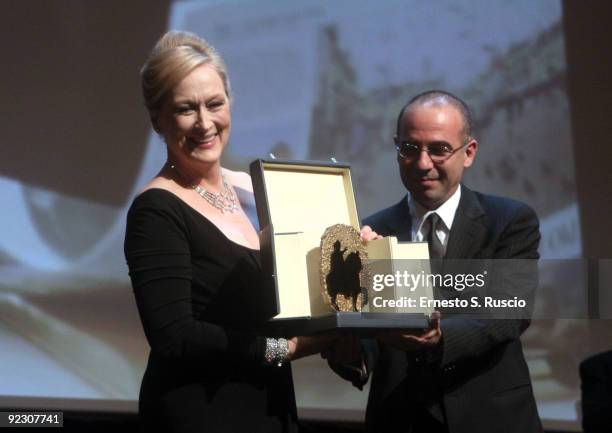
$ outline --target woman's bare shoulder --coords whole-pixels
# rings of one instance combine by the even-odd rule
[[[253,188],[250,175],[245,172],[229,170],[223,167],[222,172],[229,184],[236,187],[252,192]]]
[[[152,189],[163,189],[172,192],[177,193],[177,187],[176,183],[166,177],[160,176],[156,176],[147,183],[137,194],[141,194],[146,191]]]

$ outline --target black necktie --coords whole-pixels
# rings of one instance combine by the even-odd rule
[[[444,247],[438,237],[436,231],[441,220],[437,213],[433,213],[428,216],[429,224],[429,231],[427,237],[428,244],[429,248],[430,259],[440,259],[444,257]]]
[[[440,403],[440,396],[437,395],[439,389],[434,384],[437,380],[434,371],[436,369],[425,361],[427,354],[421,354],[416,356],[414,361],[420,370],[419,373],[424,379],[420,386],[432,386],[430,390],[420,389],[420,396],[423,400],[424,408],[428,416],[432,417],[440,426],[445,423],[445,416]],[[429,228],[427,235],[427,240],[429,248],[431,271],[433,274],[440,273],[442,268],[441,264],[445,253],[444,248],[436,233],[441,220],[437,213],[433,213],[428,216]],[[409,367],[411,364],[411,356],[408,352],[409,362]]]

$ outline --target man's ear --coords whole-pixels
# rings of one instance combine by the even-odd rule
[[[467,146],[466,144],[465,157],[463,165],[465,168],[470,167],[473,163],[475,159],[478,149],[478,142],[474,138],[470,137]]]

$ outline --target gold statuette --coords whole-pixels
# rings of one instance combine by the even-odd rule
[[[338,311],[360,311],[367,303],[368,288],[372,282],[372,275],[367,260],[367,251],[360,237],[360,233],[350,225],[337,224],[327,228],[321,239],[321,255],[320,272],[321,284],[325,301]]]

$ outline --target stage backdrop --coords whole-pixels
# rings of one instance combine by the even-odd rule
[[[464,179],[472,189],[520,199],[535,208],[541,219],[541,288],[535,320],[523,339],[541,415],[549,427],[577,427],[578,361],[610,341],[610,332],[594,331],[587,319],[586,263],[582,262],[569,103],[566,88],[566,63],[561,4],[557,1],[380,1],[351,1],[221,1],[129,4],[124,10],[103,2],[35,2],[12,7],[2,20],[12,36],[7,64],[0,73],[3,94],[0,172],[0,196],[2,200],[0,250],[0,396],[0,406],[51,407],[133,411],[148,350],[134,304],[123,255],[124,219],[132,198],[165,162],[164,146],[149,126],[139,93],[138,70],[158,36],[169,28],[195,31],[217,47],[227,62],[234,95],[232,136],[223,162],[228,168],[245,170],[251,160],[273,154],[280,158],[327,160],[332,157],[350,163],[361,218],[398,201],[405,192],[397,174],[393,136],[397,112],[413,94],[436,87],[460,94],[475,110],[476,136],[481,144],[476,163]],[[367,396],[334,377],[317,356],[296,362],[295,379],[301,417],[360,421]]]

